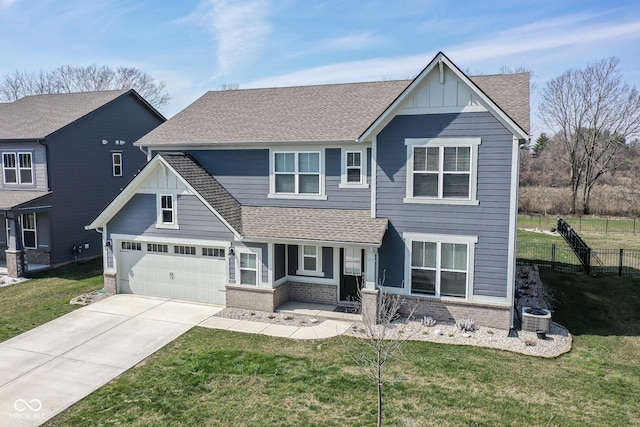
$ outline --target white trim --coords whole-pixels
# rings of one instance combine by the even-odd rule
[[[341,181],[338,188],[369,188],[369,185],[367,181],[367,165],[368,161],[367,156],[367,147],[360,147],[356,148],[348,147],[342,147],[340,155],[341,157]],[[356,153],[360,154],[360,182],[348,182],[348,174],[347,157],[349,153]]]
[[[323,271],[322,258],[322,251],[323,247],[318,245],[306,244],[299,244],[298,247],[298,268],[296,271],[296,275],[308,276],[319,277],[324,277],[325,275]],[[314,257],[316,261],[316,270],[304,270],[304,256],[305,258],[304,250],[304,246],[315,247],[316,253]],[[309,254],[307,257],[311,257]]]
[[[515,277],[517,226],[518,200],[519,185],[520,151],[519,144],[514,140],[512,155],[511,185],[510,204],[509,227],[508,255],[507,264],[507,293],[506,298],[511,304],[511,323],[513,319],[515,284]]]
[[[445,137],[441,138],[405,138],[406,154],[406,161],[405,198],[402,199],[404,203],[440,204],[463,205],[478,205],[477,194],[478,162],[478,148],[481,143],[481,137],[464,137],[460,138],[450,137]],[[444,164],[444,159],[443,150],[447,147],[470,147],[469,197],[465,198],[447,198],[441,197],[443,184]],[[439,197],[413,197],[414,162],[413,159],[415,147],[434,147],[439,148],[439,167],[438,171]]]
[[[251,287],[260,287],[263,285],[262,278],[262,248],[249,247],[244,245],[242,246],[235,246],[235,284],[237,285]],[[256,284],[254,285],[241,283],[241,276],[240,261],[242,253],[247,254],[252,254],[256,255]]]
[[[343,242],[320,240],[299,239],[293,238],[275,238],[257,237],[247,236],[242,240],[258,243],[273,243],[297,245],[308,244],[329,247],[359,246],[365,248],[378,248],[382,245],[374,243],[350,242]]]
[[[112,176],[115,177],[119,177],[123,176],[123,152],[121,151],[117,151],[113,150],[115,151],[111,151],[112,159]],[[120,172],[118,175],[116,172],[116,167],[120,167]],[[115,160],[116,155],[119,156],[119,161],[117,164]]]
[[[376,218],[377,212],[377,154],[377,136],[374,136],[372,141],[371,150],[371,205],[370,210],[371,214],[371,218]]]
[[[289,199],[326,200],[327,198],[325,191],[325,157],[326,155],[324,147],[320,148],[297,148],[291,147],[290,149],[286,148],[269,149],[269,192],[267,196],[269,198]],[[294,171],[286,174],[294,174],[294,193],[276,193],[276,185],[275,154],[293,153],[295,158],[294,161]],[[318,172],[307,173],[299,171],[299,161],[300,155],[305,153],[317,153],[319,159]],[[315,175],[318,174],[319,184],[319,193],[300,193],[299,188],[300,176],[309,175]]]
[[[166,237],[142,235],[135,235],[114,233],[109,236],[111,240],[123,240],[148,243],[156,243],[184,245],[190,245],[212,247],[224,247],[227,254],[231,245],[229,241],[210,240],[198,239],[184,238],[176,236],[177,237]]]
[[[472,105],[468,106],[444,107],[434,107],[412,108],[402,108],[395,114],[400,115],[434,114],[464,113],[473,112],[486,112],[489,110],[487,108],[481,105]]]
[[[285,151],[290,149],[313,150],[318,147],[327,148],[340,148],[348,144],[352,144],[362,142],[354,139],[348,139],[344,140],[319,140],[297,141],[272,141],[258,142],[254,141],[244,142],[224,142],[178,143],[156,144],[144,144],[134,143],[133,145],[139,147],[160,152],[165,151],[169,151],[214,150],[218,149],[222,150],[237,149],[256,150],[254,149],[264,150],[276,147],[282,147]]]
[[[437,234],[406,232],[402,234],[405,245],[405,259],[404,266],[405,288],[405,293],[411,295],[421,297],[439,298],[444,301],[448,300],[455,301],[466,301],[473,300],[474,271],[475,261],[475,245],[478,241],[478,236],[459,235]],[[461,298],[446,296],[440,297],[439,283],[436,282],[435,295],[411,292],[412,286],[411,279],[412,259],[411,246],[414,241],[423,242],[432,242],[437,243],[438,247],[437,252],[437,259],[436,272],[440,272],[441,255],[440,248],[442,243],[451,244],[467,244],[467,263],[466,270],[467,280],[465,297]]]
[[[12,186],[35,186],[34,157],[33,151],[8,151],[1,151],[0,153],[2,157],[1,161],[2,165],[2,181],[5,185]],[[5,166],[4,155],[14,155],[15,167],[9,168]],[[30,167],[26,168],[20,166],[20,155],[29,155]],[[16,182],[6,182],[6,170],[14,170],[16,177]],[[28,170],[31,172],[31,182],[25,182],[22,181],[21,171]]]
[[[157,216],[157,220],[155,226],[156,228],[171,229],[179,229],[177,214],[177,197],[175,194],[167,193],[157,193],[156,200]],[[172,222],[164,222],[163,215],[164,211],[168,209],[162,207],[162,201],[163,197],[170,197],[171,203]]]

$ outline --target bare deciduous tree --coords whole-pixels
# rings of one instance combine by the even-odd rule
[[[385,291],[383,286],[379,284],[377,298],[377,317],[362,315],[362,325],[354,339],[346,340],[344,342],[348,352],[353,361],[364,370],[366,376],[376,383],[377,391],[377,426],[381,427],[383,418],[383,385],[393,381],[389,375],[387,367],[392,360],[401,358],[401,352],[404,342],[411,338],[411,334],[401,335],[397,333],[397,325],[396,321],[399,317],[401,307],[406,304],[405,298],[400,295],[392,294]],[[406,320],[410,320],[413,316],[416,306],[410,307]]]
[[[239,88],[239,84],[237,83],[222,83],[215,89],[218,91],[238,90]]]
[[[577,196],[580,188],[583,187],[583,213],[590,213],[589,198],[592,189],[596,182],[603,174],[615,171],[624,159],[618,152],[625,147],[624,142],[631,137],[637,135],[640,130],[640,94],[636,87],[623,82],[621,74],[618,69],[619,59],[612,57],[589,65],[584,69],[572,69],[548,82],[543,92],[539,113],[544,124],[559,138],[564,149],[563,161],[569,166],[569,177],[571,192],[571,211],[576,214]]]
[[[124,89],[134,89],[154,107],[159,108],[167,104],[170,99],[164,82],[156,82],[152,76],[134,67],[123,67],[113,68],[105,65],[100,66],[94,64],[86,66],[75,66],[69,65],[61,66],[51,71],[45,71],[41,70],[37,72],[15,71],[5,75],[0,80],[0,102],[10,102],[29,95],[98,91]]]

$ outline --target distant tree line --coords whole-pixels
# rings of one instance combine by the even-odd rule
[[[155,78],[135,67],[121,67],[113,68],[109,66],[92,64],[87,66],[64,65],[48,71],[41,70],[36,72],[21,71],[17,70],[0,77],[0,102],[11,102],[30,95],[116,90],[123,90],[134,89],[148,102],[156,108],[160,108],[168,104],[170,97],[166,90],[166,82],[156,82]]]

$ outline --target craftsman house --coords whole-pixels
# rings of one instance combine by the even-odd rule
[[[290,300],[337,305],[354,303],[361,285],[363,314],[371,309],[379,284],[420,304],[420,312],[444,320],[471,317],[479,324],[509,328],[513,303],[519,146],[529,138],[529,74],[468,77],[440,52],[414,80],[210,92],[135,143],[148,153],[149,163],[88,227],[103,233],[105,288],[110,292],[142,294],[271,311]]]
[[[165,118],[133,90],[111,91],[28,96],[11,103],[0,103],[0,226],[0,272],[16,277],[30,270],[102,254],[102,240],[96,233],[83,228],[129,181],[146,164],[146,156],[132,143],[166,120]]]

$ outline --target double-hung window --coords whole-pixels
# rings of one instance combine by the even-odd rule
[[[431,203],[476,204],[477,148],[480,143],[480,138],[437,138],[433,139],[406,139],[408,156],[407,169],[407,191],[405,202]]]
[[[323,196],[324,186],[322,180],[322,159],[321,152],[317,151],[302,151],[298,152],[294,151],[289,152],[279,151],[272,152],[271,169],[272,172],[270,194],[271,197],[308,197],[317,198]]]
[[[245,285],[257,285],[258,271],[257,254],[250,252],[243,252],[239,254],[239,264],[240,280],[240,284]]]
[[[322,267],[322,247],[313,245],[301,245],[299,248],[299,267],[296,274],[300,275],[323,276]]]
[[[405,233],[405,238],[409,252],[407,270],[411,293],[429,295],[437,297],[447,297],[464,298],[468,296],[472,280],[473,271],[474,245],[477,241],[476,237],[470,236],[426,235]]]
[[[165,194],[159,194],[157,197],[157,215],[156,228],[178,228],[176,204],[175,195]]]
[[[112,175],[115,177],[119,177],[123,175],[123,171],[122,152],[112,152]]]
[[[27,249],[37,249],[36,213],[26,213],[19,216],[19,221],[21,226],[22,232],[22,239],[23,247]]]
[[[350,188],[348,187],[364,188],[368,187],[367,180],[367,163],[366,150],[352,150],[342,148],[342,170],[340,188]]]
[[[3,178],[5,184],[33,184],[33,174],[32,153],[28,152],[6,152],[2,154],[3,170]]]

